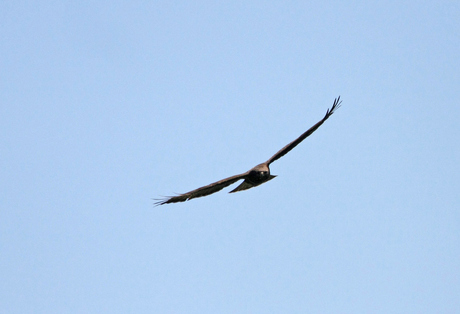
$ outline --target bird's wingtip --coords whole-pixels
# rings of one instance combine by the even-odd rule
[[[155,207],[166,204],[168,199],[170,198],[165,197],[160,199],[158,198],[152,198],[153,202],[154,200],[153,206]]]
[[[159,196],[159,198],[152,198],[152,199],[154,202],[154,207],[155,207],[166,204],[170,203],[170,201],[174,196]],[[180,194],[175,193],[177,194],[176,196]]]
[[[339,108],[340,108],[342,101],[340,99],[340,95],[336,98],[335,98],[334,102],[331,108],[327,110],[326,114],[324,118],[325,119],[326,119],[331,115]]]

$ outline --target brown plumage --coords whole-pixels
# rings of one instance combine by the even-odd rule
[[[252,188],[268,181],[272,179],[276,176],[270,174],[269,165],[280,158],[285,155],[316,130],[341,106],[340,96],[334,100],[332,108],[327,110],[326,114],[322,119],[292,142],[288,144],[280,150],[265,162],[254,167],[247,172],[224,179],[199,188],[186,193],[168,197],[158,200],[155,205],[160,205],[186,201],[194,198],[206,196],[219,191],[241,179],[245,180],[229,193],[232,193]]]

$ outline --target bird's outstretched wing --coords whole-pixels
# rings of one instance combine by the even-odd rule
[[[230,177],[224,179],[210,184],[199,188],[189,192],[175,196],[166,197],[163,199],[156,199],[155,205],[157,206],[170,203],[183,202],[195,198],[206,196],[217,192],[241,179],[245,179],[249,172],[244,173]]]
[[[271,157],[267,162],[268,166],[269,165],[286,154],[290,151],[306,138],[319,128],[340,106],[341,102],[340,100],[340,96],[334,100],[333,106],[329,109],[327,110],[326,114],[323,119],[322,119],[313,126],[308,130],[301,135],[295,140],[288,144]]]

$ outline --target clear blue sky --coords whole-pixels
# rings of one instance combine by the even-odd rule
[[[0,313],[460,313],[460,3],[454,1],[257,1],[1,1],[0,6],[0,192]],[[319,120],[340,94],[344,104],[318,131],[270,168],[277,178],[255,189],[228,195],[229,188],[215,194],[183,203],[154,207],[151,198],[185,192],[246,170],[265,160]]]

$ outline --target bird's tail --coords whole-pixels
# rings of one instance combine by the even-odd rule
[[[270,177],[265,181],[259,184],[254,184],[245,179],[241,184],[231,191],[228,193],[232,193],[249,189],[253,187],[257,186],[270,180],[276,177],[276,175],[270,175]]]

